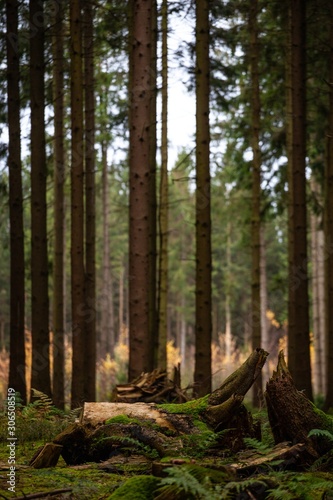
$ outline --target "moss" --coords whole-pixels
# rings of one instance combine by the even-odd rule
[[[106,425],[111,424],[121,424],[125,425],[130,424],[135,424],[133,423],[139,424],[140,422],[136,419],[132,419],[130,418],[126,415],[118,415],[116,416],[111,418],[107,420],[106,421],[105,423]]]
[[[115,491],[107,500],[116,500],[120,499],[133,500],[153,500],[155,489],[159,486],[160,480],[153,476],[150,475],[146,476],[137,476],[133,477],[128,480]]]
[[[198,417],[201,413],[205,411],[208,405],[208,401],[209,395],[204,396],[204,397],[183,403],[179,404],[164,404],[158,405],[158,408],[169,413],[180,414],[186,414],[190,415],[194,418]]]

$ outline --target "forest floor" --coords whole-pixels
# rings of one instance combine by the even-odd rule
[[[42,414],[40,408],[28,407],[17,417],[17,443],[15,449],[15,493],[8,490],[10,469],[8,464],[9,450],[5,430],[5,414],[0,412],[0,499],[43,498],[36,494],[49,492],[49,496],[44,494],[44,498],[88,500],[118,499],[131,500],[151,500],[157,498],[161,500],[189,500],[252,499],[315,500],[320,499],[333,500],[333,460],[326,461],[319,460],[308,469],[294,470],[277,460],[245,470],[243,474],[235,467],[234,471],[230,465],[245,464],[255,456],[263,457],[271,451],[274,447],[267,423],[267,415],[262,411],[260,417],[263,434],[262,442],[248,441],[246,448],[233,455],[216,450],[213,443],[203,440],[193,447],[189,455],[167,460],[149,456],[149,451],[133,460],[121,460],[114,457],[115,466],[96,463],[68,466],[61,457],[55,467],[40,469],[34,469],[28,465],[38,448],[53,439],[60,431],[68,426],[68,420],[60,415]],[[169,466],[163,478],[152,477],[152,466],[162,464]],[[51,493],[65,488],[65,492]]]

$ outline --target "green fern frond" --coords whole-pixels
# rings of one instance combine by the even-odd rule
[[[327,439],[331,442],[333,443],[333,435],[330,431],[322,429],[313,429],[308,433],[308,437],[312,437],[313,436],[318,437],[322,437]]]
[[[246,437],[243,439],[245,444],[249,447],[254,449],[258,452],[264,455],[268,453],[271,449],[268,445],[263,443],[263,442],[253,438]]]

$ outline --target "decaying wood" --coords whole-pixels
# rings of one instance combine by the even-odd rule
[[[288,467],[300,464],[300,457],[305,456],[306,448],[304,444],[297,444],[293,446],[289,443],[284,442],[277,445],[267,453],[261,454],[256,451],[251,451],[243,452],[238,454],[238,462],[231,464],[232,468],[242,475],[246,472],[251,473],[256,470],[265,466],[271,466],[272,462],[279,461],[279,467],[287,468]]]
[[[134,380],[127,384],[118,384],[113,391],[111,399],[113,402],[134,403],[139,402],[152,403],[150,402],[160,403],[169,401],[182,403],[188,399],[178,384],[180,381],[179,373],[175,369],[174,376],[174,381],[169,380],[166,372],[160,372],[159,370],[155,370],[150,373],[143,373]]]
[[[323,438],[308,438],[309,430],[316,429],[328,430],[333,434],[333,420],[328,415],[316,408],[312,402],[301,392],[296,389],[291,375],[288,369],[284,357],[282,350],[279,354],[277,369],[273,374],[267,385],[265,395],[269,421],[276,444],[287,440],[293,443],[304,443],[310,458],[316,458],[330,449],[333,445]]]
[[[208,400],[209,405],[218,405],[225,402],[235,394],[242,396],[246,394],[251,387],[258,376],[267,359],[268,353],[260,348],[256,348],[251,354],[244,363],[225,380],[220,387],[211,394]]]
[[[33,499],[42,498],[50,496],[54,496],[59,495],[65,493],[72,492],[72,488],[64,488],[60,489],[57,489],[45,492],[35,493],[22,496],[13,498],[13,500],[24,500],[28,499],[32,500]]]
[[[131,403],[117,402],[85,403],[79,423],[70,427],[58,435],[53,442],[62,446],[62,455],[67,464],[75,465],[89,461],[101,461],[130,448],[137,454],[143,446],[156,450],[160,457],[177,454],[183,445],[182,437],[202,432],[196,421],[200,420],[213,430],[223,430],[232,422],[232,442],[242,447],[244,436],[257,437],[248,412],[242,405],[243,397],[258,375],[268,355],[263,349],[256,349],[240,368],[232,375],[213,393],[209,397],[170,406],[144,402]],[[124,386],[122,394],[133,394],[133,390],[148,392],[144,387],[151,386],[151,380],[146,373],[132,385]],[[152,380],[159,380],[158,372],[154,372]],[[229,448],[234,449],[231,442]]]
[[[30,462],[29,465],[34,468],[39,468],[37,469],[43,468],[54,467],[57,463],[61,453],[63,447],[60,445],[52,443],[46,443],[33,457]]]

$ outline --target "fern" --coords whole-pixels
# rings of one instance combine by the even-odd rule
[[[220,500],[222,497],[222,486],[228,481],[228,476],[223,472],[210,469],[194,465],[183,465],[185,466],[167,468],[168,477],[161,480],[161,485],[158,491],[158,495],[154,500],[160,500],[183,499],[184,497],[188,499],[215,500]]]
[[[144,444],[140,441],[130,437],[114,436],[107,436],[99,439],[95,443],[95,447],[98,447],[100,443],[108,443],[121,446],[123,450],[136,448],[140,452],[145,456],[151,459],[156,459],[160,457],[157,451],[148,445]]]
[[[318,437],[322,437],[333,443],[333,435],[330,431],[322,429],[313,429],[308,433],[308,437],[312,437],[313,436]]]
[[[245,444],[249,447],[254,449],[258,452],[264,455],[266,455],[271,449],[271,447],[269,445],[265,444],[261,441],[258,440],[254,438],[246,438],[246,436],[243,440]]]

